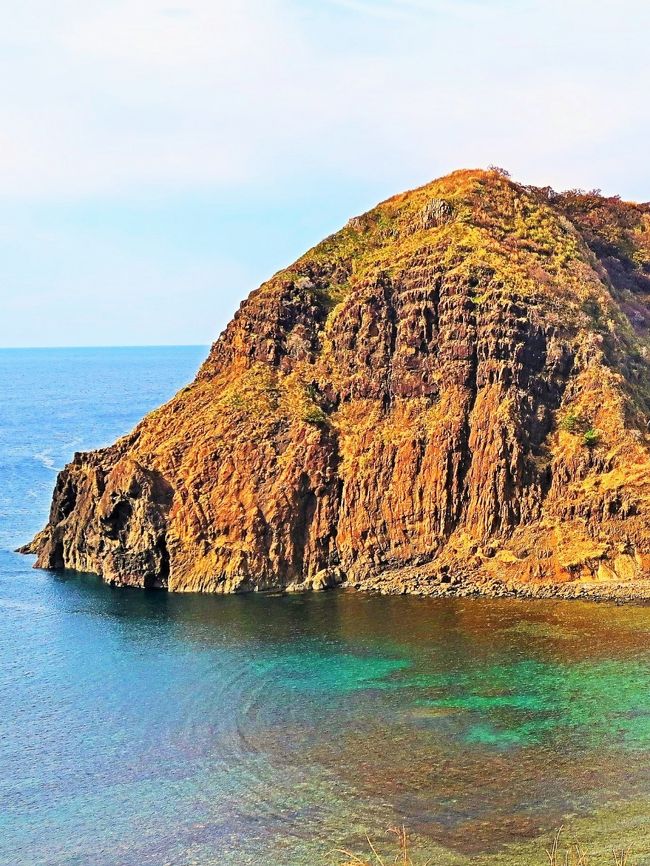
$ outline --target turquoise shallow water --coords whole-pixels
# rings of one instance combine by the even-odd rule
[[[90,576],[32,571],[30,559],[10,552],[44,523],[56,470],[77,450],[110,442],[191,378],[205,350],[194,348],[160,349],[0,351],[0,863],[117,866],[262,863],[277,866],[338,862],[333,847],[362,848],[366,831],[381,841],[390,826],[405,823],[438,863],[545,862],[540,840],[538,859],[530,859],[539,838],[561,823],[577,822],[587,843],[610,822],[614,834],[626,835],[631,814],[641,850],[646,845],[644,812],[650,790],[650,608],[558,602],[377,598],[341,592],[300,596],[199,597],[109,588]]]

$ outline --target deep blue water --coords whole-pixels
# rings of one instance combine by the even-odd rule
[[[650,790],[650,608],[579,603],[379,598],[340,592],[294,596],[205,597],[109,588],[91,576],[32,571],[32,559],[11,552],[44,524],[56,472],[76,451],[109,443],[193,377],[205,348],[0,350],[0,863],[15,866],[190,866],[263,864],[285,866],[340,862],[334,847],[364,848],[365,832],[383,843],[388,827],[406,823],[436,864],[493,862],[493,854],[517,864],[544,863],[542,836],[565,822],[597,849],[632,840],[640,853],[650,846],[646,816]]]

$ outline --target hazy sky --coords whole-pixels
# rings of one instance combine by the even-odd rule
[[[0,346],[207,343],[215,338],[241,300],[257,284],[348,220],[387,196],[458,168],[495,164],[507,167],[516,179],[564,188],[578,186],[650,200],[650,52],[650,3],[641,0],[295,0],[5,0],[0,39]]]

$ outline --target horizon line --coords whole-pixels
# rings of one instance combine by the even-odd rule
[[[156,343],[152,344],[144,343],[139,343],[135,344],[125,344],[67,345],[45,346],[0,346],[0,351],[31,351],[95,349],[136,349],[159,348],[203,348],[211,346],[213,343]]]

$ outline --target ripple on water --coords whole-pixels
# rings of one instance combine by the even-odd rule
[[[14,717],[29,720],[29,735],[12,734],[19,748],[11,756],[2,789],[11,805],[4,844],[35,857],[48,837],[48,863],[67,864],[94,852],[94,864],[110,864],[117,850],[124,866],[164,862],[255,862],[255,851],[269,851],[270,863],[303,865],[334,845],[359,846],[366,831],[379,837],[387,826],[405,822],[439,858],[487,857],[518,848],[575,814],[587,816],[606,804],[643,799],[650,789],[647,766],[649,669],[643,616],[636,647],[628,628],[604,657],[600,641],[591,656],[566,629],[556,635],[557,610],[550,608],[548,628],[538,628],[544,602],[514,607],[440,601],[414,606],[411,600],[361,599],[342,594],[302,599],[204,600],[120,594],[79,577],[49,583],[51,617],[35,614],[25,622],[29,633],[13,636],[17,654],[5,673],[13,686]],[[24,616],[41,606],[24,594],[14,600]],[[610,629],[603,607],[595,607],[591,629]]]

